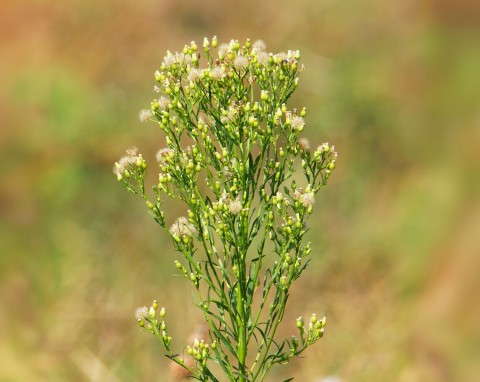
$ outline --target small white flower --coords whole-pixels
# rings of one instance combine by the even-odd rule
[[[229,211],[233,214],[236,215],[241,212],[242,208],[242,204],[240,200],[238,198],[236,199],[230,203],[229,207]]]
[[[189,81],[194,82],[200,78],[201,72],[199,69],[194,69],[196,68],[192,69],[191,69],[187,77]]]
[[[314,194],[311,192],[307,192],[300,195],[299,198],[300,203],[307,207],[307,208],[313,206],[313,205],[315,202]]]
[[[167,55],[165,56],[163,61],[163,65],[168,68],[175,64],[176,60],[176,57],[169,51],[167,51]]]
[[[165,110],[170,104],[170,100],[167,98],[163,96],[158,99],[159,108],[162,110]]]
[[[183,237],[181,236],[192,237],[198,234],[198,232],[194,225],[190,223],[188,219],[185,217],[179,217],[172,225],[170,228],[170,233],[175,237]]]
[[[136,309],[135,313],[135,317],[137,320],[141,320],[147,317],[148,317],[149,311],[147,307],[145,306],[144,306]]]
[[[218,54],[220,59],[222,59],[226,57],[229,52],[229,45],[227,44],[221,44],[218,48]]]
[[[151,110],[143,109],[139,112],[139,120],[142,122],[147,122],[151,117],[152,119],[153,114]]]
[[[113,170],[114,174],[118,177],[124,174],[128,168],[130,166],[131,166],[135,165],[138,159],[141,158],[141,155],[137,155],[138,150],[135,146],[126,150],[127,155],[122,157],[119,161],[115,163]]]
[[[164,164],[170,160],[174,154],[174,151],[171,149],[167,148],[163,148],[158,151],[156,155],[157,162],[160,164]]]
[[[257,61],[260,65],[264,66],[265,65],[269,62],[269,58],[270,58],[269,54],[265,52],[259,52],[257,55]]]
[[[225,75],[224,69],[218,65],[211,70],[211,76],[216,80],[221,80]]]
[[[137,147],[132,147],[126,150],[127,155],[133,157],[133,156],[137,156],[138,151]]]
[[[274,61],[277,63],[282,63],[282,62],[287,60],[288,58],[287,54],[285,52],[281,52],[274,55]]]
[[[252,46],[252,50],[254,50],[257,52],[265,52],[266,50],[266,45],[264,41],[262,40],[256,40],[253,44]]]
[[[291,118],[291,122],[290,122],[292,129],[296,130],[300,130],[304,128],[305,123],[303,118],[299,116],[294,116]]]
[[[310,145],[308,139],[304,138],[302,138],[298,140],[298,143],[300,147],[303,151],[310,149]]]
[[[247,57],[243,56],[239,55],[241,56],[238,56],[234,59],[233,64],[236,69],[245,69],[248,67],[249,63],[249,61]]]

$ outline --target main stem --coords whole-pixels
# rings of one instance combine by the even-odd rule
[[[248,380],[245,378],[247,369],[245,363],[246,359],[247,349],[247,340],[245,312],[245,299],[244,293],[245,289],[244,287],[243,278],[241,278],[237,286],[237,296],[238,316],[237,320],[238,324],[239,335],[238,342],[238,355],[239,371],[241,374],[239,378],[239,382],[245,382]]]

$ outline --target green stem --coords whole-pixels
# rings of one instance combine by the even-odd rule
[[[237,319],[238,325],[238,355],[239,371],[241,374],[239,378],[239,382],[245,382],[246,380],[244,376],[246,376],[246,367],[245,363],[247,351],[247,339],[246,332],[245,311],[244,302],[245,300],[242,291],[242,286],[239,280],[239,284],[237,286],[237,305],[238,315]]]

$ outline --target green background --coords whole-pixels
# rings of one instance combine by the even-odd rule
[[[380,0],[214,1],[103,0],[29,1],[1,0],[0,11],[0,381],[173,381],[158,341],[138,329],[132,313],[137,306],[150,304],[155,297],[167,310],[174,343],[181,349],[201,319],[191,302],[191,287],[177,274],[172,262],[178,257],[166,235],[151,219],[143,202],[120,187],[110,169],[126,148],[136,145],[150,162],[164,141],[157,126],[138,122],[138,111],[153,99],[153,75],[168,48],[175,52],[194,39],[200,46],[204,37],[263,39],[271,52],[300,48],[306,68],[290,107],[308,107],[305,134],[313,146],[328,140],[340,154],[329,186],[319,194],[308,237],[313,243],[313,262],[292,292],[282,332],[291,335],[296,316],[327,315],[326,336],[300,359],[273,372],[270,382],[294,375],[298,381],[319,382],[330,374],[344,381],[475,381],[480,373],[478,361],[480,350],[480,276],[480,7],[473,0],[460,5],[446,0],[385,2]],[[176,217],[175,206],[166,206],[166,213]]]

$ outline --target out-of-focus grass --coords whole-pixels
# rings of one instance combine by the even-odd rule
[[[155,298],[168,308],[172,332],[180,350],[199,318],[189,299],[190,289],[174,272],[172,247],[147,214],[144,205],[119,187],[109,169],[127,146],[138,145],[150,161],[163,140],[156,127],[139,124],[136,111],[150,102],[153,72],[167,49],[178,49],[191,40],[218,34],[221,40],[250,37],[264,39],[272,50],[301,49],[306,67],[294,104],[309,108],[307,135],[313,146],[326,140],[336,145],[341,157],[332,181],[319,198],[310,233],[316,253],[312,266],[292,294],[287,321],[314,311],[328,316],[327,336],[306,355],[272,377],[274,381],[290,373],[302,381],[316,381],[332,373],[347,381],[442,381],[475,380],[480,344],[477,271],[480,260],[479,140],[480,35],[473,5],[463,9],[439,1],[423,6],[403,2],[387,4],[376,0],[348,1],[244,2],[240,5],[218,1],[137,2],[38,1],[26,3],[10,0],[0,4],[0,175],[0,381],[94,381],[169,380],[159,344],[136,328],[131,311]],[[167,206],[167,216],[176,217],[174,206]],[[286,321],[285,335],[292,334]]]

